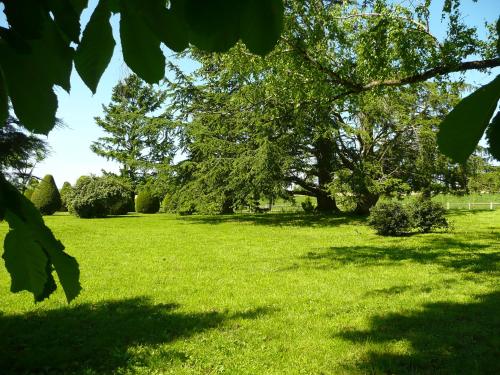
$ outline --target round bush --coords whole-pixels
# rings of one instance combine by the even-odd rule
[[[31,200],[33,203],[39,210],[42,215],[51,215],[57,211],[61,206],[61,198],[53,177],[52,175],[46,175],[37,186],[33,192],[31,196]]]
[[[159,199],[153,195],[150,191],[146,190],[142,190],[144,191],[140,191],[135,200],[135,211],[139,213],[157,213],[160,207]]]
[[[448,228],[448,223],[445,217],[446,210],[442,204],[434,202],[429,199],[422,198],[417,200],[411,207],[411,219],[413,227],[419,231],[424,233],[428,233],[434,229],[443,228]]]
[[[108,215],[121,214],[126,214],[130,205],[131,194],[131,190],[129,186],[117,178],[109,176],[104,177],[100,177],[90,176],[92,177],[80,178],[77,182],[75,188],[71,196],[69,208],[70,212],[82,218],[104,217]]]
[[[385,203],[380,203],[373,207],[370,211],[369,224],[376,230],[378,234],[396,236],[401,235],[409,231],[411,227],[410,215],[409,214],[402,204],[395,202],[387,202]]]

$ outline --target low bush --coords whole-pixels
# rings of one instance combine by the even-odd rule
[[[135,211],[139,213],[156,213],[159,211],[160,205],[159,199],[152,194],[152,192],[147,189],[143,189],[145,190],[140,191],[137,196],[135,200]]]
[[[306,213],[310,213],[314,212],[315,208],[310,197],[306,197],[304,201],[302,202],[301,203],[302,208]]]
[[[87,218],[104,217],[108,215],[126,214],[130,205],[132,193],[130,186],[119,179],[111,176],[100,177],[90,176],[92,177],[79,178],[71,195],[69,207],[70,212],[82,218]]]
[[[39,209],[42,215],[51,215],[57,211],[61,206],[61,198],[53,177],[52,175],[46,175],[37,186],[33,192],[31,196],[31,200],[35,206]]]
[[[413,203],[410,207],[410,211],[412,226],[420,232],[427,233],[435,229],[441,229],[448,228],[448,223],[445,217],[445,213],[446,211],[443,205],[437,202],[434,202],[429,199],[421,198]]]
[[[396,236],[407,233],[411,228],[411,221],[410,214],[401,203],[395,202],[385,202],[375,205],[370,211],[369,224],[376,230],[378,234]]]

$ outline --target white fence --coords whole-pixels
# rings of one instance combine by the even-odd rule
[[[446,202],[445,205],[446,209],[465,209],[469,210],[478,209],[486,209],[493,210],[499,207],[500,207],[500,203],[490,202],[484,202],[480,203],[474,202]]]

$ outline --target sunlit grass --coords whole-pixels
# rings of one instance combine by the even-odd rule
[[[79,374],[138,373],[320,374],[357,373],[499,373],[500,292],[500,214],[499,210],[451,214],[454,232],[391,238],[376,236],[362,218],[285,214],[244,215],[213,217],[178,217],[170,215],[132,215],[102,219],[84,220],[61,214],[46,218],[47,223],[80,263],[83,293],[68,307],[60,290],[47,301],[35,305],[28,294],[10,294],[8,273],[0,267],[0,373],[75,373]],[[0,225],[0,238],[6,233],[5,223]]]

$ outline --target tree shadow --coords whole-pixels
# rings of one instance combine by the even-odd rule
[[[190,313],[174,312],[179,306],[175,304],[152,304],[149,299],[142,297],[94,304],[85,304],[53,310],[16,315],[0,315],[0,373],[5,374],[38,373],[65,373],[82,374],[89,370],[104,374],[111,373],[120,368],[125,368],[141,360],[128,351],[130,347],[138,345],[153,346],[170,342],[221,326],[225,321],[241,319],[256,319],[274,310],[262,307],[246,311],[232,313],[215,311],[211,312]],[[185,361],[188,357],[183,353],[163,348],[162,356],[167,361]]]
[[[294,213],[267,213],[265,214],[245,214],[223,215],[197,215],[180,217],[177,219],[194,224],[208,224],[213,225],[238,222],[245,223],[249,223],[254,225],[273,226],[286,226],[309,227],[323,227],[354,224],[353,225],[366,223],[367,217],[344,214],[316,214]]]
[[[500,374],[500,290],[489,294],[478,296],[478,301],[473,303],[455,303],[443,302],[424,305],[422,311],[371,317],[370,328],[366,330],[352,330],[335,335],[358,344],[377,344],[381,349],[370,350],[356,366],[365,373],[408,374]],[[410,348],[403,353],[399,350],[391,350],[390,346],[398,348],[400,343],[408,343]]]
[[[476,273],[487,272],[500,272],[500,249],[493,251],[493,247],[488,244],[461,241],[450,238],[424,238],[414,247],[400,247],[397,242],[387,243],[382,246],[353,246],[331,247],[326,250],[317,252],[311,251],[302,256],[301,260],[306,261],[315,268],[336,268],[348,264],[354,264],[362,266],[396,266],[401,261],[410,261],[422,264],[434,263],[449,268]]]

